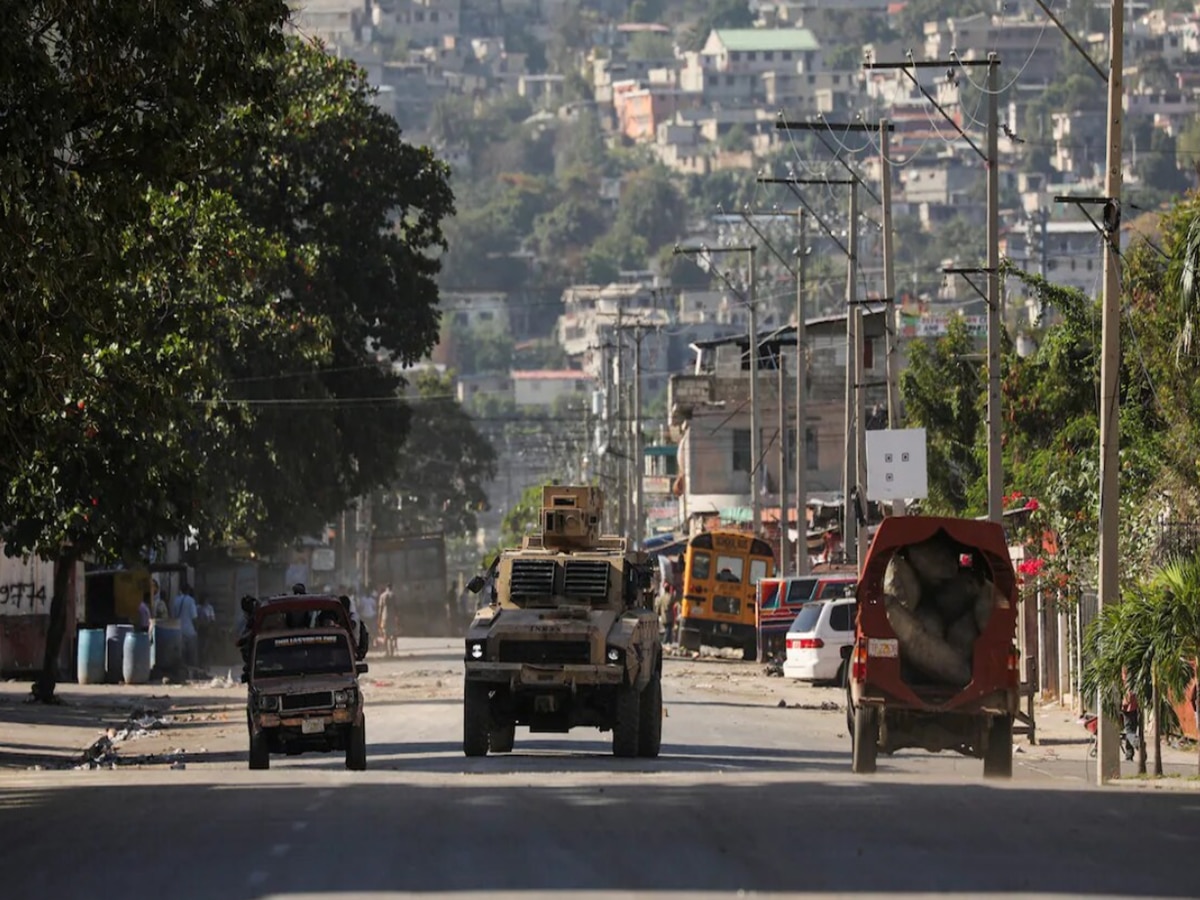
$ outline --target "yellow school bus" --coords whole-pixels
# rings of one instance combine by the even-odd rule
[[[697,650],[702,646],[742,648],[744,659],[753,660],[757,656],[756,601],[756,585],[759,580],[774,575],[775,561],[771,547],[767,542],[746,532],[727,530],[713,530],[698,534],[689,539],[684,555],[683,585],[678,629],[679,643],[687,650]]]

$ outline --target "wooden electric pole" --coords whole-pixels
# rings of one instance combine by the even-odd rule
[[[888,427],[893,430],[900,428],[899,403],[899,369],[898,347],[899,337],[896,316],[896,299],[894,245],[894,235],[892,221],[892,166],[890,144],[890,131],[887,119],[881,119],[879,132],[881,165],[883,268],[885,303],[885,341],[888,418]],[[897,498],[892,501],[892,515],[903,516],[906,512],[906,504],[904,499]]]

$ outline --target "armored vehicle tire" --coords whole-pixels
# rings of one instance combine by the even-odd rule
[[[346,769],[354,771],[364,771],[367,767],[365,720],[358,726],[352,726],[348,729],[345,765]]]
[[[268,738],[267,734],[261,731],[256,734],[251,730],[249,741],[248,763],[251,770],[265,770],[270,768],[270,758]]]
[[[508,753],[512,751],[515,743],[515,724],[510,723],[506,726],[496,728],[490,731],[489,736],[489,747],[492,752],[499,753]]]
[[[875,773],[878,747],[879,726],[878,713],[874,708],[861,705],[855,709],[852,751],[852,772],[859,774]]]
[[[631,758],[639,754],[639,739],[642,695],[635,687],[622,685],[617,690],[615,717],[612,741],[614,757]]]
[[[469,757],[479,757],[486,756],[489,748],[490,713],[489,706],[489,686],[485,683],[467,681],[465,685],[464,696],[464,716],[463,753]]]
[[[1012,778],[1012,718],[1007,716],[993,718],[988,730],[987,748],[984,754],[984,777]]]
[[[648,758],[656,758],[660,753],[662,728],[662,698],[660,673],[656,673],[642,692],[639,711],[638,756]]]
[[[745,644],[744,644],[742,649],[743,657],[743,661],[756,661],[758,653],[757,641],[752,639]]]

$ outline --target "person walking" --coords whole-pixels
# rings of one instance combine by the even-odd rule
[[[367,629],[368,639],[368,646],[372,645],[375,640],[377,632],[377,622],[378,608],[376,596],[369,590],[360,589],[358,593],[357,604],[360,620]]]
[[[170,605],[172,617],[178,619],[182,644],[184,665],[189,668],[194,667],[198,661],[198,635],[196,623],[198,613],[196,601],[188,584],[183,581],[179,592]]]
[[[400,635],[399,608],[398,598],[392,589],[390,582],[385,587],[379,598],[379,622],[384,641],[385,652],[388,657],[392,657],[395,652],[398,639]]]

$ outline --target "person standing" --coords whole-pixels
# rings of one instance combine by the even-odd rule
[[[150,606],[152,618],[165,618],[169,617],[169,609],[157,578],[151,578],[151,591]]]
[[[195,598],[192,594],[190,586],[183,581],[179,592],[171,603],[172,617],[178,619],[181,634],[184,665],[190,668],[197,664],[198,638],[196,623],[198,612]]]
[[[398,600],[389,582],[380,594],[379,603],[380,629],[383,635],[386,655],[391,658],[394,654],[400,631]]]
[[[151,616],[151,611],[148,594],[144,593],[140,601],[137,613],[137,624],[136,626],[139,631],[148,631],[150,626]]]
[[[376,598],[370,590],[359,590],[358,595],[357,606],[361,622],[366,627],[368,636],[368,646],[372,645],[376,637],[378,608]]]
[[[197,609],[196,625],[198,637],[198,663],[201,668],[206,667],[211,658],[211,650],[216,631],[216,611],[209,598],[205,596],[200,599]]]

